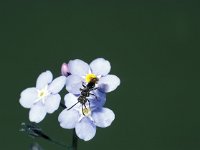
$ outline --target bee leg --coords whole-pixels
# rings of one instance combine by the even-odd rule
[[[83,109],[83,104],[82,107],[82,114],[85,116]]]
[[[96,97],[94,98],[97,100],[98,100],[96,95],[92,93],[89,94]]]
[[[95,88],[91,88],[90,91],[92,91],[98,89],[97,87]]]
[[[90,109],[90,101],[88,99],[89,107]]]
[[[92,89],[94,90],[99,89],[97,87],[95,88]]]
[[[84,104],[85,109],[87,109],[86,105]]]
[[[73,105],[69,108],[66,110],[69,110],[73,108],[73,107],[79,103],[79,101]]]
[[[85,87],[84,82],[82,82],[82,85],[85,89],[86,87],[86,85]]]

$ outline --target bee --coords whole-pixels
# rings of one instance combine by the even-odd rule
[[[96,83],[98,82],[98,78],[92,78],[88,84],[86,85],[84,85],[83,81],[82,84],[83,88],[80,88],[81,93],[80,94],[80,95],[77,100],[79,101],[73,105],[69,108],[66,110],[69,110],[75,106],[76,104],[81,103],[82,105],[82,111],[83,115],[85,115],[83,110],[84,108],[87,109],[86,104],[88,101],[89,105],[90,108],[90,100],[87,98],[91,95],[94,96],[97,100],[97,96],[94,94],[90,92],[93,91],[97,89],[97,87],[95,87]]]

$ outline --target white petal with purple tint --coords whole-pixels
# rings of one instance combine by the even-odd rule
[[[100,91],[100,90],[96,90],[90,93],[94,94],[95,95],[91,95],[89,99],[90,101],[90,105],[92,108],[101,107],[105,104],[106,100],[106,93]]]
[[[21,92],[21,96],[19,101],[22,106],[26,108],[31,108],[31,107],[34,103],[37,98],[38,94],[37,96],[38,93],[36,88],[28,88],[26,89]]]
[[[92,117],[94,120],[94,122],[96,126],[104,128],[110,126],[114,119],[115,119],[115,115],[112,110],[111,110],[107,108],[100,108],[98,109],[94,111],[93,110]]]
[[[90,63],[90,67],[92,71],[92,73],[98,76],[99,75],[105,76],[106,75],[110,72],[111,68],[110,62],[102,58],[98,58],[94,60]]]
[[[68,109],[78,102],[78,99],[76,98],[79,98],[71,93],[67,93],[69,94],[66,94],[64,98],[65,104],[65,105]],[[73,107],[75,108],[80,106],[80,103],[78,103],[78,104]]]
[[[46,71],[46,72],[41,73],[37,79],[36,84],[36,88],[40,90],[41,89],[48,85],[50,82],[51,84],[51,82],[53,78],[53,76],[51,72],[50,71]]]
[[[71,75],[67,77],[66,82],[66,90],[71,93],[76,94],[80,94],[80,88],[82,88],[82,78],[76,75]]]
[[[55,78],[49,86],[48,91],[52,93],[52,94],[56,94],[60,92],[64,86],[66,82],[66,77],[65,76],[62,76]]]
[[[38,123],[44,119],[46,115],[46,111],[43,104],[40,102],[37,103],[31,107],[30,111],[29,112],[29,120],[32,122]]]
[[[75,129],[76,133],[79,138],[85,140],[83,141],[88,141],[90,140],[95,136],[96,132],[96,127],[89,118],[86,117],[84,118],[79,122],[76,124]]]
[[[79,114],[78,111],[77,111],[73,109],[70,110],[64,109],[60,114],[58,118],[58,120],[60,123],[60,125],[62,128],[69,129],[75,128],[76,123],[77,123],[79,118]]]
[[[48,96],[46,100],[45,101],[45,106],[46,112],[51,113],[52,113],[58,109],[60,104],[61,98],[59,94],[54,94],[56,95],[52,95]]]
[[[69,61],[68,66],[69,70],[72,75],[84,76],[85,75],[89,72],[89,65],[83,61],[79,59],[77,59]]]
[[[104,92],[110,92],[116,89],[120,84],[120,80],[117,76],[113,75],[108,75],[104,77],[102,77],[100,78],[98,84],[100,86],[98,86],[101,91]]]

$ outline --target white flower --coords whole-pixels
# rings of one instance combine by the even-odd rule
[[[22,106],[26,108],[30,108],[29,115],[29,119],[31,122],[35,122],[38,123],[43,120],[46,115],[46,113],[52,113],[58,109],[59,107],[60,102],[61,98],[59,94],[58,94],[62,89],[64,86],[66,82],[66,77],[64,76],[57,77],[57,78],[53,80],[53,76],[51,72],[50,71],[46,71],[46,72],[41,73],[38,78],[36,83],[36,87],[34,87],[28,88],[21,92],[21,96],[19,101]]]
[[[80,94],[80,88],[82,88],[82,82],[86,83],[86,84],[93,78],[98,78],[97,86],[95,86],[99,88],[97,89],[105,93],[110,92],[114,90],[118,87],[120,83],[120,79],[115,75],[113,75],[107,74],[110,72],[111,68],[110,62],[102,58],[98,58],[94,60],[89,65],[83,61],[78,59],[73,60],[69,61],[68,65],[68,69],[71,75],[68,76],[66,82],[66,88],[68,92],[75,94]]]
[[[95,135],[96,133],[96,126],[99,127],[104,128],[110,126],[114,119],[115,119],[115,115],[112,110],[102,107],[93,107],[89,108],[89,105],[86,104],[86,107],[83,106],[79,103],[72,108],[74,109],[66,110],[74,104],[78,102],[77,98],[79,98],[71,93],[68,93],[65,97],[65,104],[67,108],[62,111],[59,116],[58,119],[59,122],[61,127],[67,129],[71,129],[75,128],[76,133],[79,138],[84,140],[85,141],[91,140]]]

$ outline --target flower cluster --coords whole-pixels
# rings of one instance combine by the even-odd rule
[[[102,58],[97,58],[88,64],[83,61],[78,59],[72,60],[62,65],[61,70],[62,75],[58,77],[53,80],[53,76],[51,72],[47,71],[40,74],[38,78],[36,83],[36,87],[28,88],[22,91],[20,100],[19,101],[22,106],[26,108],[30,108],[29,115],[29,121],[38,123],[44,119],[47,113],[52,113],[58,109],[60,104],[61,98],[59,93],[65,85],[66,89],[69,93],[65,95],[64,100],[66,108],[59,114],[58,119],[61,127],[67,129],[71,129],[75,128],[76,133],[79,138],[87,141],[91,139],[95,136],[96,132],[96,127],[104,128],[110,126],[114,119],[115,119],[115,115],[112,110],[104,107],[106,100],[106,93],[110,92],[114,90],[118,87],[120,83],[120,79],[116,76],[109,73],[111,69],[110,62]]]

